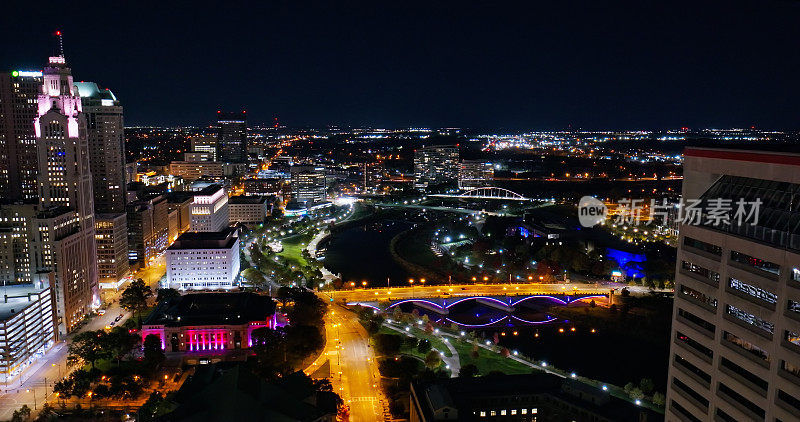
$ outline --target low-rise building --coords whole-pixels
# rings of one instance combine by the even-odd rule
[[[232,224],[242,223],[240,224],[261,224],[267,216],[270,215],[271,207],[273,203],[274,197],[262,196],[234,196],[229,198],[229,222]]]
[[[214,179],[222,179],[225,174],[225,166],[223,162],[209,161],[171,161],[169,168],[169,174],[182,177],[184,181],[191,182],[202,177],[210,177]]]
[[[441,379],[431,382],[415,382],[411,384],[410,399],[410,422],[494,420],[527,422],[536,421],[595,421],[599,422],[626,421],[650,422],[664,419],[662,415],[644,407],[616,397],[598,387],[585,384],[577,380],[567,379],[548,373],[535,373],[523,375],[506,375],[475,378],[457,378]]]
[[[181,290],[200,290],[231,289],[237,287],[240,264],[239,240],[237,230],[229,228],[222,231],[214,232],[187,232],[182,235],[167,249],[166,258],[167,282],[169,287]]]
[[[160,304],[142,324],[142,337],[143,341],[148,335],[156,335],[162,340],[162,348],[169,352],[194,352],[201,353],[227,350],[246,349],[252,345],[251,334],[253,330],[264,327],[275,328],[275,303],[270,297],[248,292],[234,293],[190,293]]]

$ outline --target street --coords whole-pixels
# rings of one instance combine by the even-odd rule
[[[334,392],[338,393],[350,408],[350,421],[382,421],[388,412],[387,403],[380,388],[380,377],[373,350],[369,345],[369,336],[354,313],[337,306],[331,306],[326,317],[326,345],[324,351],[305,371],[309,375],[330,359],[331,376]]]

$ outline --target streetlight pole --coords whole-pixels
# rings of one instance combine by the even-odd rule
[[[36,399],[35,388],[33,390],[29,389],[26,389],[26,392],[33,392],[34,402],[34,410],[37,410],[37,403]]]

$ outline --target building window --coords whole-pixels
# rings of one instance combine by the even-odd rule
[[[671,407],[676,410],[683,416],[689,420],[693,422],[701,422],[701,420],[696,417],[690,412],[678,403],[673,400],[671,403]]]
[[[771,323],[745,311],[731,305],[726,305],[726,312],[730,315],[748,324],[758,328],[767,332],[771,334],[774,333],[774,324]]]
[[[719,283],[720,275],[716,272],[708,269],[688,261],[682,261],[682,269],[691,273],[697,274],[698,275],[705,280],[708,280],[711,284],[716,285]]]
[[[676,332],[676,338],[680,343],[685,344],[704,355],[710,358],[714,357],[713,356],[713,351],[694,340],[684,334],[680,332]]]
[[[735,251],[731,251],[731,261],[739,263],[753,268],[759,270],[773,274],[778,275],[780,274],[780,266],[771,262],[757,258]]]
[[[701,328],[713,333],[715,330],[715,325],[710,323],[703,319],[689,312],[679,308],[678,312],[679,316],[680,316],[695,324]]]
[[[734,405],[739,404],[743,406],[752,412],[757,415],[762,419],[765,417],[765,411],[754,403],[743,396],[734,390],[724,384],[720,383],[719,382],[718,391],[725,394],[730,397],[734,401],[730,404]]]
[[[723,331],[723,339],[739,347],[754,356],[769,362],[769,355],[766,351],[755,345],[727,331]]]
[[[681,293],[692,298],[697,301],[715,308],[717,307],[717,301],[715,298],[707,296],[704,294],[694,289],[688,287],[684,285],[681,285],[680,288]]]
[[[784,391],[779,389],[778,392],[778,398],[791,406],[798,412],[800,412],[800,399],[797,398],[789,394]]]
[[[745,294],[761,300],[770,304],[777,304],[777,295],[755,286],[743,282],[735,278],[729,278],[729,287]]]
[[[700,250],[710,253],[714,255],[721,256],[722,252],[722,248],[718,246],[705,242],[691,238],[687,236],[688,237],[684,237],[684,245]]]
[[[800,314],[800,302],[795,301],[791,300],[788,300],[787,309],[788,310],[795,313]]]
[[[800,334],[790,331],[786,330],[785,333],[784,339],[788,342],[797,346],[800,347]]]
[[[703,379],[706,383],[710,383],[711,379],[711,376],[694,365],[690,362],[680,356],[676,354],[675,357],[675,363],[681,366],[685,369]]]
[[[704,407],[708,407],[709,403],[708,399],[703,395],[693,390],[693,389],[677,378],[673,378],[673,386],[677,388],[685,393],[696,401]]]
[[[782,360],[781,363],[781,368],[786,371],[798,377],[800,377],[800,366],[798,366],[784,360]]]
[[[720,362],[720,366],[725,368],[733,372],[762,389],[766,391],[768,387],[768,383],[764,380],[748,371],[731,361],[723,357],[722,357]]]

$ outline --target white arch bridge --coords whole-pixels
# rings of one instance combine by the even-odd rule
[[[531,201],[534,200],[507,189],[498,187],[481,187],[477,188],[473,188],[459,194],[431,194],[426,196],[432,197],[451,198],[479,199],[498,200],[525,201]]]

